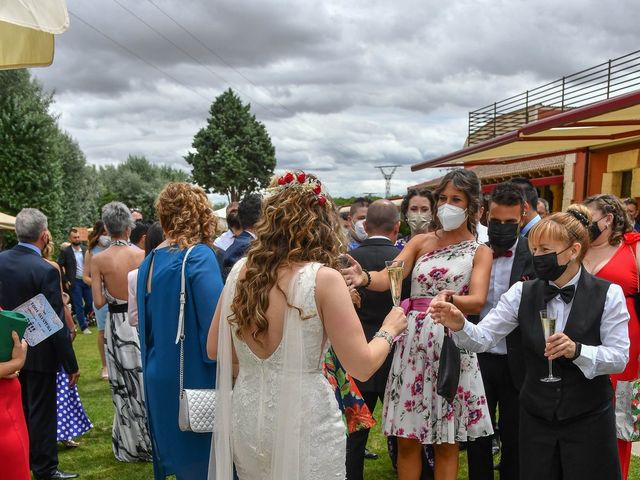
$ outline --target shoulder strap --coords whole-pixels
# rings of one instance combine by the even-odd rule
[[[189,247],[182,262],[181,275],[180,300],[177,332],[175,344],[179,342],[180,346],[179,361],[179,392],[181,398],[184,393],[184,313],[184,306],[186,302],[185,279],[185,273],[188,256],[195,247],[195,245]]]
[[[638,267],[638,261],[635,248],[637,248],[637,241],[636,244],[632,246],[633,245],[628,245],[634,259],[634,262],[636,270],[636,276],[637,284],[636,282],[637,291],[640,292],[640,273]]]

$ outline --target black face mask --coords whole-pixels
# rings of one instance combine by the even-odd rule
[[[595,241],[603,232],[604,231],[601,231],[597,223],[605,217],[603,217],[589,225],[588,230],[591,242]]]
[[[499,221],[491,220],[488,227],[488,235],[491,246],[500,249],[510,249],[515,243],[519,234],[519,223],[500,223]]]
[[[542,255],[533,255],[533,267],[537,278],[549,281],[556,281],[566,270],[569,262],[563,265],[558,265],[558,255],[569,249],[571,246],[558,253],[554,252]]]

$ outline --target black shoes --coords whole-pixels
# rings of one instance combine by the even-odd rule
[[[62,480],[78,478],[79,474],[76,473],[66,472],[56,469],[53,473],[48,476],[42,477],[36,477],[37,480]]]
[[[370,451],[367,449],[365,449],[364,456],[365,459],[373,460],[377,460],[379,458],[378,454],[375,453]]]

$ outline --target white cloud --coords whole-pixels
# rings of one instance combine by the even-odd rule
[[[276,147],[279,169],[298,167],[318,172],[334,196],[384,191],[384,181],[375,164],[403,164],[394,178],[391,191],[398,193],[438,172],[410,172],[409,165],[460,148],[465,140],[468,111],[637,49],[640,4],[631,0],[619,1],[614,9],[596,0],[538,1],[513,0],[385,1],[219,0],[120,2],[179,47],[167,42],[112,0],[69,1],[71,28],[57,39],[54,66],[33,71],[48,89],[57,90],[54,110],[60,114],[60,124],[77,139],[92,164],[121,162],[130,154],[146,155],[151,161],[189,169],[182,158],[191,146],[193,135],[204,125],[211,101],[225,89],[232,86],[266,126]],[[90,29],[83,21],[88,22],[140,57],[160,68],[161,72]],[[207,49],[154,6],[159,6],[205,44]]]

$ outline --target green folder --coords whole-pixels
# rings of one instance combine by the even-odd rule
[[[23,338],[24,332],[28,324],[28,320],[26,316],[18,312],[4,310],[0,312],[0,362],[5,362],[11,360],[12,357],[13,343],[11,332],[16,331],[21,339]]]

